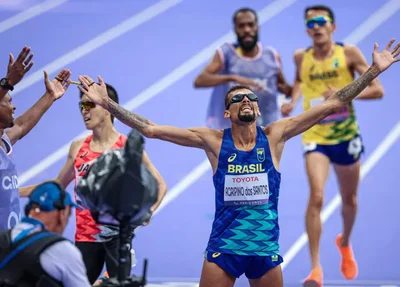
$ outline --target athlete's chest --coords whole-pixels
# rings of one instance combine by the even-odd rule
[[[272,163],[270,160],[264,147],[260,146],[256,146],[251,152],[245,152],[233,151],[229,154],[225,154],[224,161],[220,163],[220,177],[223,183],[223,201],[225,206],[232,206],[263,205],[268,203],[270,198],[270,190],[269,177],[274,174],[271,171]]]
[[[114,149],[122,148],[125,143],[125,141],[117,141],[114,145],[110,147],[97,152],[93,150],[91,146],[90,148],[90,141],[87,142],[86,141],[82,147],[81,147],[76,156],[74,162],[75,178],[78,179],[82,177],[88,172],[90,168],[99,157],[105,153]]]
[[[263,55],[259,58],[255,60],[250,60],[244,59],[235,54],[226,59],[227,68],[230,73],[240,75],[246,77],[252,78],[269,79],[275,77],[279,71],[279,67],[276,61],[273,56],[267,55]]]
[[[349,68],[346,60],[343,55],[335,55],[329,58],[322,61],[315,61],[312,55],[308,54],[305,58],[302,64],[302,81],[307,82],[311,84],[316,84],[322,82],[336,81],[340,80],[344,76],[348,76],[349,72]]]
[[[16,165],[13,157],[11,154],[7,154],[2,150],[0,150],[0,172],[16,172]]]
[[[2,149],[0,152],[0,170],[1,188],[4,192],[5,190],[9,197],[10,196],[16,196],[9,192],[14,192],[18,195],[19,182],[18,179],[18,174],[17,170],[16,165],[12,157],[12,155],[7,155]]]
[[[226,152],[224,157],[220,161],[219,168],[226,174],[247,174],[264,172],[266,168],[268,168],[269,163],[265,153],[265,147],[255,147],[252,151],[248,152],[228,151]]]
[[[83,176],[88,172],[90,168],[97,159],[97,158],[101,156],[102,153],[96,153],[92,152],[89,150],[80,150],[77,155],[74,162],[74,166],[75,174],[76,178],[79,178]]]

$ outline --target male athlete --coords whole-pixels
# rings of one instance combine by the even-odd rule
[[[274,48],[267,46],[263,46],[259,39],[258,34],[259,28],[257,14],[253,9],[247,8],[243,8],[235,12],[233,19],[234,29],[237,36],[237,43],[225,43],[218,48],[212,60],[195,80],[194,85],[197,88],[210,87],[215,87],[209,103],[207,119],[207,126],[218,129],[229,128],[231,125],[229,119],[223,117],[225,108],[224,102],[227,91],[236,83],[256,88],[258,92],[260,111],[262,116],[258,117],[257,124],[266,126],[279,118],[278,97],[278,91],[290,97],[291,86],[287,84],[283,75],[282,70],[280,57]]]
[[[325,185],[329,174],[330,164],[333,165],[339,184],[342,199],[343,233],[336,237],[336,244],[342,258],[341,263],[341,272],[346,279],[354,279],[357,275],[358,269],[349,240],[350,235],[355,221],[357,210],[357,193],[360,171],[360,158],[363,148],[360,132],[356,119],[353,105],[351,102],[336,113],[326,118],[303,133],[302,138],[304,146],[305,162],[310,188],[310,196],[305,218],[312,264],[312,270],[304,282],[315,282],[322,285],[323,275],[320,263],[319,248],[319,243],[322,230],[320,215],[323,203]],[[331,95],[354,80],[355,73],[362,74],[368,69],[368,64],[361,51],[356,46],[333,42],[332,35],[336,27],[334,15],[330,8],[323,6],[314,6],[305,9],[307,33],[312,38],[313,44],[310,48],[297,50],[294,56],[296,67],[296,80],[294,84],[291,103],[282,105],[282,115],[289,115],[302,93],[304,97],[303,104],[305,111],[326,100]],[[383,97],[383,89],[380,82],[376,79],[370,83],[368,88],[361,92],[355,99],[377,99]]]
[[[14,87],[18,84],[33,65],[31,51],[30,47],[24,47],[16,59],[10,54],[7,73],[6,77],[0,80],[0,133],[1,137],[0,144],[0,178],[1,182],[0,191],[0,231],[8,230],[12,228],[20,221],[21,215],[20,200],[18,188],[18,171],[13,156],[13,146],[33,129],[47,110],[48,110],[55,101],[63,96],[69,85],[68,79],[71,73],[69,70],[62,70],[56,77],[56,79],[50,82],[47,72],[44,72],[44,81],[46,90],[43,96],[29,109],[18,118],[14,119],[14,112],[16,108],[12,103],[12,98],[8,91],[13,91]]]
[[[56,179],[65,189],[74,179],[76,185],[80,178],[84,176],[96,159],[104,152],[108,149],[118,149],[124,147],[127,137],[116,130],[113,123],[115,118],[106,110],[92,102],[87,96],[81,93],[79,105],[86,128],[93,132],[89,136],[75,140],[71,144],[67,160]],[[117,227],[101,225],[95,222],[88,209],[76,209],[76,226],[75,243],[83,255],[83,259],[86,266],[88,277],[92,285],[100,275],[105,262],[109,277],[117,276],[119,252],[118,246],[119,238],[119,231]],[[155,205],[152,206],[151,211],[154,212],[161,202],[166,193],[166,184],[158,171],[151,162],[146,152],[143,152],[143,162],[158,182],[159,186],[159,198]],[[118,103],[118,95],[115,89],[110,85],[106,85],[106,91],[109,98]],[[21,187],[21,194],[27,197],[35,186]],[[130,273],[130,269],[126,270],[128,277]],[[76,198],[78,205],[80,198]]]
[[[280,266],[282,259],[279,253],[279,230],[277,208],[281,176],[279,170],[279,164],[285,142],[291,138],[304,132],[328,116],[340,111],[368,86],[375,78],[395,62],[400,61],[400,43],[389,53],[389,49],[394,42],[393,38],[382,52],[378,53],[378,45],[375,44],[373,54],[373,64],[356,80],[331,95],[327,100],[295,117],[281,119],[265,127],[258,126],[255,121],[259,115],[258,98],[247,86],[233,86],[226,96],[224,117],[231,119],[231,128],[223,130],[216,130],[208,128],[191,128],[187,129],[170,126],[161,126],[127,110],[108,98],[106,86],[99,75],[100,85],[93,85],[93,80],[87,76],[78,76],[82,86],[77,87],[94,102],[102,106],[125,124],[140,131],[145,137],[160,139],[184,146],[200,148],[204,150],[210,162],[214,174],[213,178],[216,194],[216,211],[211,234],[207,248],[200,283],[200,287],[233,286],[235,279],[245,273],[252,287],[264,286],[283,286],[282,272]]]

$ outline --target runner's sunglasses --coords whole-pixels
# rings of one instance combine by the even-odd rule
[[[325,23],[332,22],[331,18],[327,16],[318,16],[320,17],[310,18],[305,20],[307,28],[312,29],[315,27],[315,23],[316,25],[317,23],[318,27],[322,27],[326,25],[327,24]]]
[[[79,104],[79,108],[82,113],[82,110],[89,110],[96,107],[96,104],[92,102],[88,101],[80,101]]]
[[[251,101],[253,102],[257,102],[258,100],[258,96],[253,93],[248,93],[250,94],[237,94],[232,97],[228,103],[226,107],[226,110],[228,110],[231,104],[241,102],[245,96]]]

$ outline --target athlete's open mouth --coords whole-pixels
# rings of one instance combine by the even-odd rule
[[[86,122],[90,120],[90,118],[88,117],[84,117],[84,121]]]
[[[252,111],[252,108],[249,106],[243,106],[243,108],[242,106],[240,110],[243,111]]]

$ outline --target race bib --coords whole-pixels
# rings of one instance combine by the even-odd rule
[[[259,173],[261,174],[243,175],[225,175],[224,197],[224,201],[225,205],[260,205],[267,204],[269,200],[269,196],[268,173]]]
[[[345,120],[349,118],[350,116],[350,109],[348,105],[347,105],[340,110],[340,111],[325,118],[321,121],[320,122],[319,124],[322,124],[336,122],[340,122]],[[324,102],[326,100],[322,97],[318,98],[316,98],[311,100],[311,108],[316,106]]]
[[[347,151],[348,151],[349,155],[355,156],[354,157],[354,158],[358,157],[361,152],[363,148],[362,142],[360,137],[355,137],[357,138],[352,139],[349,143]]]

